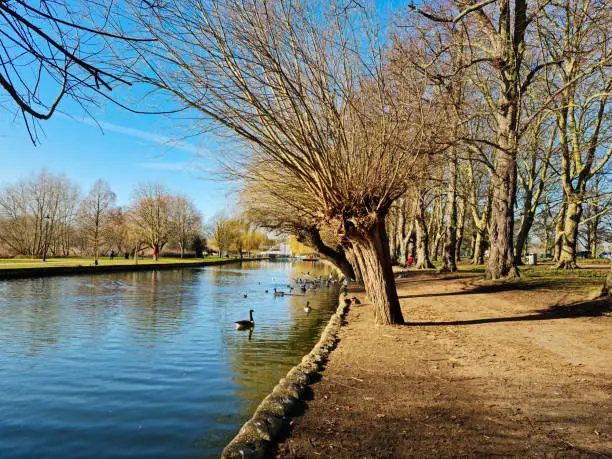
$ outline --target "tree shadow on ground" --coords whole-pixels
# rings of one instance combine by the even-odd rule
[[[597,423],[605,422],[607,412],[604,407],[598,407],[589,413],[590,406],[577,411],[575,400],[557,399],[544,393],[541,399],[534,399],[534,408],[543,408],[554,402],[557,410],[539,414],[532,418],[510,404],[505,392],[484,397],[466,382],[453,382],[462,386],[455,397],[448,397],[450,381],[439,379],[428,382],[425,389],[417,377],[390,376],[386,382],[396,389],[391,406],[385,395],[374,403],[355,403],[355,395],[343,388],[335,389],[328,384],[324,397],[316,406],[316,417],[297,419],[297,435],[294,435],[293,425],[282,434],[278,444],[271,445],[270,457],[282,457],[299,458],[321,456],[341,459],[359,457],[395,458],[412,457],[487,457],[491,456],[516,457],[607,457],[595,445],[583,446],[568,442],[567,430],[592,430]],[[360,390],[372,394],[372,385],[379,384],[374,378],[360,384]]]
[[[581,302],[553,305],[547,308],[538,310],[533,314],[520,316],[500,317],[465,320],[434,322],[405,322],[404,326],[438,326],[461,325],[473,325],[490,323],[531,321],[560,319],[584,317],[597,317],[605,315],[612,312],[612,300],[608,297],[602,297],[602,298]]]
[[[558,288],[560,283],[567,284],[573,282],[567,279],[563,280],[547,279],[545,280],[534,280],[514,282],[509,282],[481,285],[467,284],[466,287],[458,291],[438,293],[434,293],[410,295],[404,295],[398,297],[400,299],[453,296],[469,294],[478,294],[495,293],[511,291],[527,291],[550,288]],[[574,282],[580,282],[579,279]],[[419,283],[423,281],[419,280]]]

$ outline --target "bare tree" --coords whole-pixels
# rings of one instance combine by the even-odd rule
[[[141,80],[199,112],[203,123],[209,122],[247,143],[252,150],[235,171],[246,180],[266,178],[247,175],[265,169],[279,170],[283,179],[294,188],[293,196],[312,209],[320,223],[338,222],[337,233],[351,242],[361,269],[368,294],[373,304],[377,324],[403,323],[394,281],[384,220],[391,204],[404,194],[411,179],[419,170],[418,164],[432,150],[429,139],[432,112],[424,100],[425,87],[419,78],[411,78],[396,91],[385,77],[383,47],[376,41],[383,35],[376,30],[367,30],[370,24],[366,8],[337,8],[334,3],[278,0],[261,3],[254,0],[189,1],[161,3],[153,12],[144,12],[135,5],[132,12],[156,41],[138,48],[139,55],[148,68],[135,68]],[[266,167],[248,167],[251,163]]]
[[[39,135],[36,121],[50,119],[66,97],[80,104],[87,112],[87,105],[95,101],[96,97],[110,100],[127,109],[134,110],[110,98],[110,93],[115,85],[130,84],[122,69],[114,65],[105,45],[106,41],[132,44],[150,39],[112,33],[108,28],[108,4],[95,1],[72,2],[60,0],[43,0],[36,2],[22,0],[0,1],[0,86],[8,95],[11,102],[22,116],[32,141],[37,144]],[[123,18],[124,23],[129,22],[128,18]],[[99,28],[95,23],[104,25]]]
[[[65,255],[65,246],[71,247],[69,241],[64,241],[68,236],[68,229],[74,225],[75,212],[78,204],[78,187],[63,176],[56,176],[44,170],[38,174],[28,179],[20,180],[16,184],[8,186],[0,192],[0,206],[3,216],[0,220],[0,240],[16,253],[33,257],[39,257],[46,259],[48,253]]]
[[[546,186],[550,179],[551,163],[551,157],[555,149],[557,137],[556,138],[557,129],[551,124],[549,115],[538,116],[522,139],[522,148],[519,155],[518,170],[518,179],[520,203],[519,209],[520,217],[519,229],[516,237],[515,248],[515,265],[522,265],[522,252],[526,248],[528,237],[543,196],[546,191]]]
[[[81,229],[85,234],[90,243],[94,257],[95,264],[98,264],[99,249],[102,239],[110,221],[110,213],[115,203],[116,196],[110,188],[107,182],[99,178],[95,183],[87,195],[82,202],[78,214],[78,219],[80,223]]]
[[[490,0],[472,4],[454,0],[427,5],[420,9],[413,7],[421,17],[436,27],[445,28],[452,24],[461,30],[462,34],[438,35],[443,38],[436,46],[439,58],[459,48],[466,49],[467,60],[462,70],[469,66],[473,71],[472,90],[481,94],[490,122],[494,127],[494,136],[487,138],[468,136],[463,138],[471,148],[480,149],[484,144],[494,148],[494,162],[489,162],[485,156],[480,159],[490,167],[492,184],[492,210],[489,234],[491,249],[485,276],[494,279],[517,276],[518,272],[514,265],[513,241],[514,209],[516,190],[517,149],[520,136],[520,117],[522,96],[544,64],[536,62],[535,66],[527,69],[524,61],[528,28],[533,18],[528,17],[528,0]]]
[[[607,163],[612,156],[610,94],[612,90],[612,76],[609,71],[609,62],[612,58],[610,51],[610,2],[606,0],[566,0],[548,7],[547,17],[538,23],[543,48],[556,64],[546,73],[546,85],[549,97],[555,100],[553,107],[557,122],[561,155],[561,179],[564,200],[557,222],[558,261],[561,268],[574,268],[576,264],[576,252],[579,226],[582,215],[583,204],[588,200],[588,186],[591,180]]]
[[[184,195],[175,196],[171,201],[171,206],[172,238],[178,243],[180,251],[180,257],[183,258],[185,250],[189,243],[193,238],[201,230],[202,218],[193,201],[188,197]]]
[[[137,186],[135,190],[131,207],[131,219],[134,225],[133,232],[139,235],[135,240],[138,242],[143,242],[153,249],[156,262],[161,251],[170,238],[172,233],[172,223],[171,219],[172,205],[172,197],[164,186],[158,183],[148,183]]]

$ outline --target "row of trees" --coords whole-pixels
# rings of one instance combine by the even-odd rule
[[[64,176],[57,176],[42,170],[40,174],[4,187],[0,192],[0,244],[5,252],[33,257],[84,255],[92,255],[96,261],[100,255],[113,251],[118,254],[135,253],[146,248],[152,248],[156,258],[167,243],[172,243],[177,247],[182,258],[195,239],[202,239],[202,217],[191,199],[183,195],[172,195],[163,185],[154,183],[140,185],[135,188],[131,204],[126,209],[115,206],[115,195],[105,181],[98,180],[85,197],[81,197],[77,186]]]
[[[555,3],[524,0],[487,0],[480,2],[440,1],[396,12],[391,31],[379,31],[369,8],[350,2],[190,0],[175,4],[156,5],[154,13],[133,3],[130,12],[152,40],[134,48],[141,66],[133,66],[132,79],[176,98],[178,108],[185,106],[200,114],[200,119],[236,136],[248,145],[243,155],[229,157],[235,176],[242,180],[244,201],[252,220],[266,227],[291,232],[316,244],[328,240],[330,249],[346,258],[363,279],[378,323],[389,324],[403,322],[391,269],[392,249],[397,253],[398,239],[408,235],[408,220],[413,222],[418,260],[427,265],[427,251],[439,243],[447,271],[456,269],[457,247],[467,220],[472,222],[477,258],[488,248],[486,275],[491,280],[518,276],[517,264],[536,217],[547,204],[549,214],[557,213],[555,242],[560,267],[574,267],[579,226],[585,204],[596,220],[608,209],[608,190],[593,188],[597,175],[604,172],[610,156],[610,73],[609,6],[606,0],[567,0]],[[390,214],[398,215],[389,231]],[[438,241],[429,243],[428,233]]]
[[[106,74],[78,64],[98,91],[100,80],[137,84],[176,105],[163,107],[164,112],[187,111],[194,122],[193,135],[214,128],[240,141],[225,162],[243,186],[243,201],[250,220],[264,227],[294,234],[361,278],[374,307],[376,323],[390,324],[403,322],[391,267],[392,257],[412,240],[420,263],[427,264],[427,251],[442,252],[445,270],[453,271],[466,227],[470,230],[476,259],[489,247],[486,277],[496,279],[518,276],[517,263],[536,221],[562,267],[574,268],[580,223],[594,227],[589,240],[599,237],[597,220],[609,210],[609,190],[605,175],[612,152],[610,140],[610,0],[486,0],[480,1],[438,0],[394,12],[392,22],[373,17],[374,5],[346,1],[258,0],[183,0],[179,2],[147,2],[130,0],[112,3],[92,16],[105,16],[105,29],[96,31],[116,59],[103,61]],[[391,23],[389,31],[379,29],[382,22]],[[21,2],[0,7],[16,9]]]

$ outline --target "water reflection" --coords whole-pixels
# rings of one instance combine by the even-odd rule
[[[274,298],[271,289],[286,286],[291,278],[311,270],[326,276],[328,271],[323,265],[263,262],[210,268],[4,281],[0,285],[0,458],[35,457],[216,457],[254,408],[284,374],[312,347],[336,304],[337,292],[332,288]],[[247,317],[249,308],[255,310],[256,328],[249,333],[234,330],[234,321]],[[307,299],[312,303],[313,311],[307,314],[302,310]]]

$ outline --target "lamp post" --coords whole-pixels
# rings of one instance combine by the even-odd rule
[[[47,249],[48,245],[48,227],[50,218],[49,215],[45,215],[44,218],[45,222],[45,226],[43,244],[43,253],[42,262],[46,262]]]

